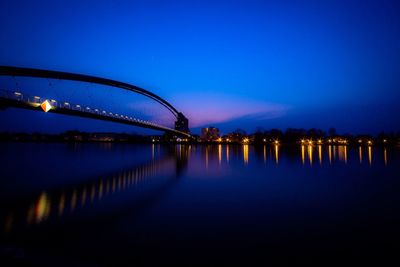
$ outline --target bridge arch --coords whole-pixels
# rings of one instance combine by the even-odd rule
[[[44,78],[75,81],[91,83],[100,85],[104,85],[118,88],[134,92],[147,97],[157,102],[167,108],[176,118],[175,129],[169,129],[165,127],[157,127],[153,125],[141,125],[141,123],[137,121],[131,124],[154,129],[175,132],[179,134],[188,135],[189,130],[188,127],[188,119],[172,105],[167,101],[159,96],[147,90],[134,85],[110,79],[99,77],[81,74],[66,72],[30,68],[26,68],[10,66],[0,66],[0,75],[5,76],[15,76],[39,78]],[[112,121],[126,123],[128,122],[113,119]],[[94,117],[92,116],[83,116],[86,117]]]

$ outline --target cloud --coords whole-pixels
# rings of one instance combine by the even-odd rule
[[[206,125],[221,123],[244,117],[249,116],[256,120],[265,120],[284,116],[289,108],[287,105],[272,103],[266,101],[253,99],[243,96],[232,95],[217,93],[207,92],[205,93],[184,93],[172,98],[174,105],[188,117],[190,121],[190,127],[198,127]]]

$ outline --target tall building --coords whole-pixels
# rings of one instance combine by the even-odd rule
[[[201,139],[204,141],[215,141],[220,137],[220,133],[218,128],[209,126],[211,127],[203,128],[202,127],[201,135]]]

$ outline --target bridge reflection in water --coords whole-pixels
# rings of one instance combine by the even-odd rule
[[[175,182],[186,168],[190,147],[180,145],[175,147],[175,151],[169,151],[169,153],[161,158],[156,157],[156,150],[160,151],[160,145],[151,144],[152,157],[150,162],[114,173],[98,179],[93,179],[89,182],[77,185],[77,186],[60,191],[43,191],[26,207],[19,207],[15,210],[9,211],[5,219],[4,228],[5,232],[10,232],[13,228],[28,225],[39,224],[52,219],[61,219],[64,217],[72,216],[75,212],[85,212],[94,207],[102,201],[107,201],[107,198],[120,194],[137,194],[144,188],[152,194],[151,190],[157,190],[160,186],[164,187]]]
[[[23,175],[17,168],[42,165],[41,156],[51,151],[60,165],[76,167],[64,170],[71,179],[64,179],[55,166],[43,166],[44,172],[54,174],[53,179],[42,179],[34,173],[22,179],[30,188],[29,180],[41,184],[31,197],[7,195],[8,190],[1,187],[0,220],[2,242],[11,248],[15,243],[33,256],[27,260],[36,263],[49,255],[55,257],[54,265],[71,255],[75,256],[78,262],[87,260],[95,266],[116,266],[128,263],[132,266],[145,262],[150,266],[157,266],[153,259],[161,258],[186,263],[174,265],[185,266],[194,260],[205,259],[200,266],[207,266],[214,256],[224,261],[234,256],[248,261],[261,246],[263,254],[255,256],[264,260],[266,251],[274,251],[268,256],[273,258],[277,243],[284,247],[277,257],[279,261],[288,253],[313,257],[318,249],[323,249],[323,253],[347,246],[346,249],[363,246],[367,248],[375,244],[394,243],[399,237],[392,234],[398,229],[400,203],[398,175],[400,156],[398,147],[313,145],[286,146],[279,144],[261,146],[216,144],[212,145],[193,145],[181,144],[166,146],[159,144],[89,144],[67,145],[15,143],[0,151],[0,159],[6,163],[0,172],[6,174],[7,165],[15,164],[15,157],[28,150],[38,157],[22,157],[16,168],[12,168],[16,175]],[[13,181],[16,177],[8,176],[3,185],[25,192],[23,183]],[[89,177],[81,166],[101,173]],[[288,244],[294,244],[293,248],[286,249]],[[382,236],[381,228],[388,231]],[[360,240],[361,235],[369,238]],[[107,164],[105,172],[101,167]],[[57,179],[56,187],[52,182]]]
[[[179,176],[187,167],[189,156],[199,156],[199,151],[202,158],[196,158],[196,164],[202,161],[206,170],[214,168],[215,162],[221,168],[242,162],[243,166],[250,166],[261,161],[265,166],[272,165],[278,166],[293,161],[305,167],[317,167],[321,168],[338,164],[342,166],[357,164],[371,166],[376,163],[387,167],[390,162],[388,158],[388,148],[361,147],[335,146],[331,145],[323,146],[302,145],[298,147],[288,147],[276,145],[257,147],[249,145],[215,145],[197,146],[180,144],[176,145],[173,152],[161,158],[156,157],[160,150],[160,144],[151,144],[151,162],[96,179],[62,191],[44,191],[37,195],[31,203],[24,208],[9,212],[5,219],[4,229],[9,232],[14,224],[36,224],[41,223],[53,217],[69,216],[76,211],[90,207],[110,196],[134,189],[139,189],[144,185],[160,180],[166,182]],[[363,161],[364,156],[368,161]]]

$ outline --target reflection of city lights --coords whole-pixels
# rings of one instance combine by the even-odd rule
[[[368,148],[368,155],[369,165],[372,165],[372,149],[370,145]]]
[[[384,148],[384,163],[386,167],[387,165],[388,162],[387,161],[387,150],[388,149]]]
[[[267,160],[266,155],[266,146],[264,145],[263,153],[264,159],[264,163],[266,163],[266,158]]]
[[[308,147],[308,153],[310,165],[312,165],[313,159],[313,148],[310,144]]]
[[[322,164],[322,146],[320,145],[318,145],[318,150],[319,162],[321,166]]]
[[[249,156],[248,152],[249,153],[248,149],[248,145],[243,145],[243,156],[244,162],[247,166],[248,162],[248,154]]]
[[[222,146],[220,143],[218,146],[218,160],[220,165],[221,165],[222,159]]]
[[[275,161],[277,165],[279,162],[279,146],[277,145],[275,145]]]
[[[302,163],[304,166],[305,160],[305,147],[303,144],[301,147],[301,153]]]
[[[58,211],[59,216],[61,216],[63,214],[65,206],[65,194],[63,193],[60,198],[59,202]]]

